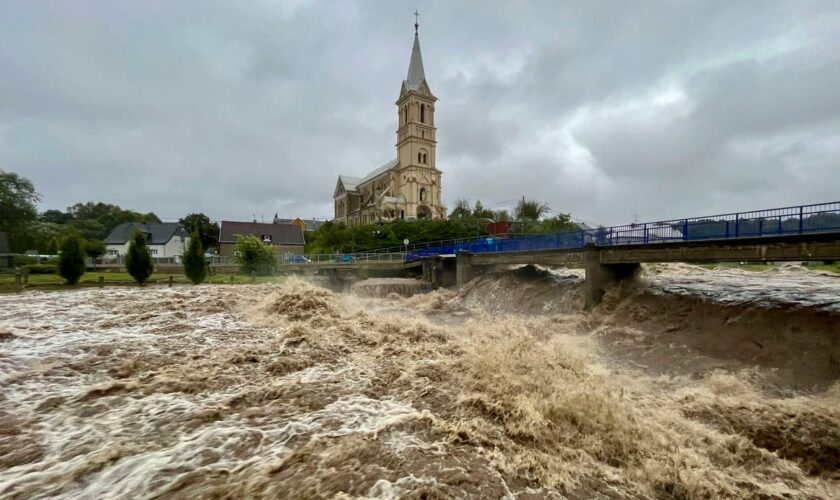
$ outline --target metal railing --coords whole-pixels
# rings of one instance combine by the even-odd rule
[[[826,203],[680,219],[606,227],[547,235],[518,235],[502,238],[486,237],[474,238],[460,242],[431,242],[406,254],[406,261],[411,262],[430,256],[455,254],[463,250],[477,253],[582,248],[588,245],[602,246],[641,245],[681,241],[725,240],[734,239],[834,232],[840,232],[840,202]]]
[[[336,253],[332,254],[314,254],[277,256],[277,264],[281,266],[292,265],[345,264],[350,264],[362,262],[404,262],[406,253],[402,252],[392,252],[388,253],[380,252],[375,253],[341,254]],[[207,258],[211,266],[234,266],[240,264],[236,256],[213,256]]]

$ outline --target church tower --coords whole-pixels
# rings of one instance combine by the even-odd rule
[[[333,195],[336,222],[348,225],[370,224],[404,219],[409,220],[446,219],[446,209],[442,206],[441,187],[441,173],[436,164],[436,141],[435,110],[437,99],[432,93],[425,76],[419,41],[419,24],[416,19],[414,41],[407,75],[401,86],[399,97],[395,103],[398,109],[397,157],[381,165],[362,177],[339,175]]]
[[[397,158],[400,170],[398,183],[400,187],[399,191],[405,194],[408,202],[407,212],[412,216],[421,219],[446,217],[441,205],[441,173],[436,166],[436,143],[435,106],[437,99],[432,93],[425,76],[419,40],[419,24],[416,20],[414,41],[407,76],[402,83],[399,97],[395,104],[398,109],[399,123],[397,131]]]

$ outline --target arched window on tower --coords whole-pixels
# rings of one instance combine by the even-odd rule
[[[420,119],[421,123],[425,123],[425,110],[426,106],[422,104],[421,103],[420,110]]]

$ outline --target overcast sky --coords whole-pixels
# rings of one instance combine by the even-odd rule
[[[169,218],[200,211],[215,219],[331,216],[333,191],[338,173],[359,176],[395,157],[396,100],[409,63],[415,8],[420,9],[420,37],[427,79],[437,98],[438,166],[443,172],[443,198],[449,206],[460,196],[499,208],[524,195],[548,202],[553,209],[589,222],[607,224],[658,219],[840,199],[840,1],[624,1],[584,2],[322,1],[44,1],[0,0],[0,168],[29,177],[43,196],[42,209],[66,207],[80,201],[103,201]]]

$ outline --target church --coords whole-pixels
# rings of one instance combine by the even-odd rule
[[[416,21],[414,41],[407,76],[401,86],[399,97],[395,103],[398,109],[397,150],[396,158],[371,171],[363,177],[340,175],[334,191],[335,222],[351,225],[367,224],[398,220],[445,219],[446,215],[441,199],[441,171],[436,168],[436,144],[435,107],[437,99],[432,93],[425,76],[418,35],[419,26]]]

